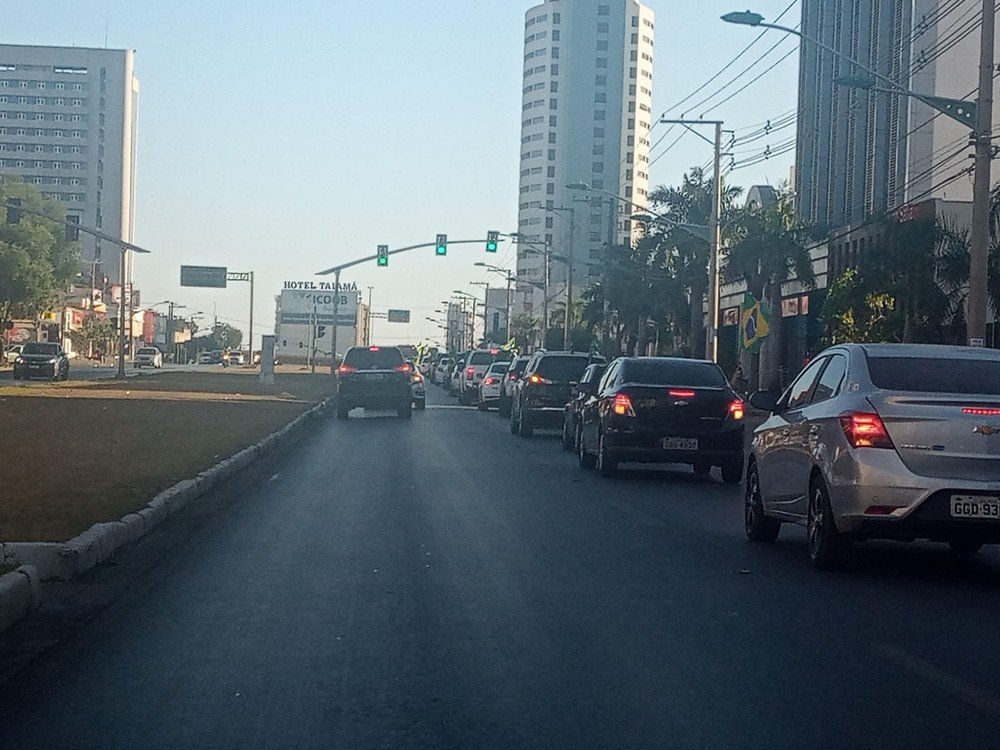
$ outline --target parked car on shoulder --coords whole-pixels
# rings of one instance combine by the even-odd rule
[[[737,396],[720,368],[712,361],[667,357],[621,357],[611,363],[600,381],[594,399],[585,405],[580,416],[581,428],[578,443],[579,464],[584,468],[596,467],[603,476],[613,476],[622,462],[674,463],[691,465],[696,474],[708,474],[714,465],[720,467],[723,481],[728,484],[738,484],[742,476],[744,451],[744,402]]]
[[[513,395],[514,388],[524,371],[524,369],[531,357],[529,356],[518,356],[513,359],[507,371],[505,372],[500,384],[500,393],[498,403],[498,411],[501,417],[509,417],[511,400]]]
[[[236,350],[229,352],[229,364],[232,366],[241,366],[246,363],[245,354],[242,350]]]
[[[806,526],[809,559],[819,568],[835,567],[854,541],[874,538],[907,541],[922,539],[946,543],[959,555],[973,555],[985,544],[1000,544],[1000,350],[911,344],[851,344],[831,347],[812,360],[780,397],[764,391],[751,395],[750,404],[771,414],[755,431],[747,465],[744,510],[746,533],[751,541],[774,542],[784,522]]]
[[[199,354],[198,359],[198,365],[208,365],[213,364],[213,359],[212,352],[204,351]]]
[[[159,349],[155,347],[141,347],[136,351],[135,367],[140,368],[145,367],[162,368],[163,362],[163,356]]]
[[[69,368],[69,361],[59,343],[38,343],[32,342],[23,345],[21,351],[14,362],[13,371],[14,380],[37,378],[48,378],[52,380],[68,380]]]
[[[598,384],[606,369],[606,364],[592,364],[587,366],[577,385],[571,389],[570,398],[564,408],[564,412],[561,443],[567,451],[575,452],[578,446],[580,426],[580,415],[585,405],[595,397]]]
[[[603,357],[596,357],[584,352],[550,351],[541,350],[535,353],[526,365],[523,375],[515,386],[511,404],[510,425],[511,433],[530,438],[535,428],[560,428],[565,404],[569,401],[571,389],[576,386],[589,364],[604,362]]]
[[[485,411],[499,402],[500,390],[500,384],[504,374],[507,370],[510,364],[507,360],[502,362],[495,362],[490,365],[480,383],[477,404],[477,408],[481,411]]]

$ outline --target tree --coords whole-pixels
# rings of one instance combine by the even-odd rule
[[[864,282],[857,269],[847,269],[829,285],[820,318],[827,331],[826,344],[831,345],[845,343],[874,343],[901,340],[902,330],[895,313],[896,300],[887,292],[870,289]]]
[[[105,317],[101,317],[96,314],[90,314],[84,321],[79,331],[71,331],[69,335],[75,350],[87,353],[87,356],[92,356],[96,353],[106,353],[116,336],[116,329],[113,321]]]
[[[34,187],[8,176],[0,176],[0,207],[5,206],[8,198],[21,198],[23,208],[44,213],[43,217],[25,213],[18,224],[6,224],[4,212],[0,216],[0,321],[16,317],[35,317],[54,305],[60,290],[64,289],[79,271],[79,259],[77,243],[66,239],[63,219],[64,211],[58,203],[42,196]]]
[[[672,298],[668,305],[676,313],[683,308],[688,318],[678,329],[688,339],[691,355],[700,357],[705,355],[704,300],[709,285],[708,272],[710,240],[706,229],[710,221],[714,196],[714,184],[701,167],[693,167],[683,178],[680,187],[660,187],[650,193],[649,199],[652,206],[661,216],[652,223],[651,234],[656,240],[651,249],[653,265],[668,272],[678,283],[671,286]],[[742,188],[735,186],[723,186],[722,217],[724,223],[732,213],[734,201],[742,194]]]
[[[727,234],[729,250],[724,262],[723,275],[730,281],[745,281],[748,291],[757,299],[766,299],[772,312],[769,335],[764,341],[760,357],[760,386],[771,387],[782,380],[781,366],[782,342],[781,288],[783,283],[794,275],[805,287],[812,287],[815,283],[811,257],[806,245],[811,235],[811,229],[797,219],[789,191],[782,189],[773,205],[765,207],[753,207],[740,210],[729,224]]]
[[[511,335],[515,340],[517,348],[521,351],[525,351],[530,343],[535,339],[539,331],[541,322],[539,317],[526,313],[520,313],[512,316],[511,321]]]
[[[213,327],[211,333],[208,338],[215,344],[214,349],[228,349],[232,350],[239,349],[242,339],[242,331],[226,323],[216,323]]]

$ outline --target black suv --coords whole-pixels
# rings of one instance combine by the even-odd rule
[[[399,417],[410,418],[412,413],[412,394],[411,389],[412,365],[406,362],[398,347],[353,347],[348,350],[341,365],[337,369],[338,378],[337,389],[337,419],[346,419],[350,410],[356,407],[396,410]]]
[[[575,452],[577,448],[580,426],[580,416],[586,404],[593,398],[597,391],[597,387],[606,369],[606,364],[591,364],[585,370],[577,386],[572,389],[570,400],[565,404],[562,434],[562,445],[567,451]]]
[[[515,386],[511,404],[510,427],[511,433],[530,438],[535,427],[546,428],[559,428],[563,420],[565,404],[570,400],[572,390],[580,380],[588,365],[606,361],[601,357],[596,357],[586,353],[561,351],[557,352],[539,351],[534,354],[526,365],[522,376]]]

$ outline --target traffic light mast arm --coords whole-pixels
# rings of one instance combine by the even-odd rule
[[[377,260],[379,254],[374,254],[343,263],[320,272],[315,275],[330,275],[347,268]],[[424,243],[400,248],[390,249],[386,255],[390,256],[395,254],[423,248],[435,248],[438,242],[434,242]],[[462,240],[447,240],[448,245],[460,244],[485,243],[487,239]]]
[[[67,217],[62,220],[67,229],[71,229],[80,231],[117,246],[123,249],[144,254],[148,254],[151,252],[137,245],[127,242],[121,240],[97,230],[71,220]],[[57,222],[61,220],[46,213],[21,206],[17,206],[17,210],[23,214],[29,214],[48,219]]]

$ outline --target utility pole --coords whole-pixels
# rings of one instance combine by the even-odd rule
[[[250,290],[249,313],[248,351],[248,358],[251,363],[253,359],[253,323],[254,301],[254,272],[250,270],[249,275]]]
[[[570,237],[567,268],[566,297],[566,305],[564,327],[564,350],[571,350],[572,307],[572,300],[574,243],[575,227],[575,209],[569,206],[570,220]]]
[[[541,346],[543,349],[549,324],[548,306],[549,298],[550,255],[548,248],[544,254],[543,275],[543,320],[541,336]]]
[[[992,127],[995,12],[994,0],[983,0],[982,7],[981,42],[977,107],[978,120],[975,135],[975,150],[972,217],[970,237],[970,269],[968,307],[967,314],[968,342],[970,346],[983,346],[985,342],[986,326],[989,237],[990,185],[992,151],[991,138]]]
[[[371,346],[373,339],[373,333],[372,328],[373,324],[372,307],[372,301],[373,287],[368,285],[367,313],[366,314],[367,321],[366,330],[366,343]]]
[[[168,302],[168,316],[166,336],[166,343],[169,347],[174,361],[176,362],[176,346],[174,342],[173,327],[175,302]]]
[[[706,333],[707,339],[706,353],[713,362],[718,362],[718,327],[720,311],[720,278],[719,259],[721,247],[721,221],[722,195],[721,172],[722,137],[722,122],[715,122],[713,171],[713,197],[709,224],[710,228],[709,299],[709,325]]]
[[[335,270],[334,288],[335,292],[334,298],[332,332],[331,353],[331,374],[336,375],[338,365],[336,364],[338,335],[340,288],[340,278],[341,268]]]

